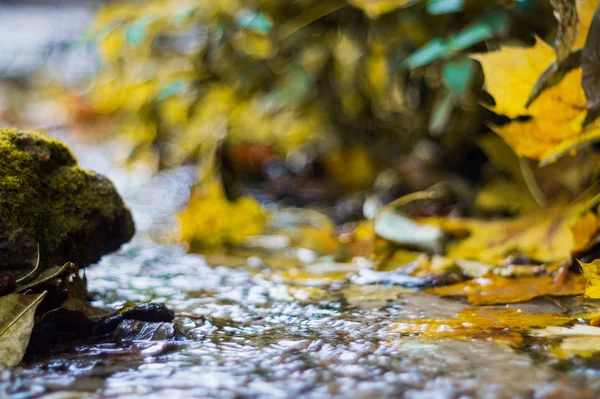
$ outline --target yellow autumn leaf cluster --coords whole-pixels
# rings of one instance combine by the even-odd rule
[[[194,151],[196,145],[201,144],[208,138],[226,134],[229,143],[234,144],[248,142],[270,144],[282,152],[292,151],[304,143],[319,136],[327,135],[324,111],[316,107],[308,107],[302,110],[286,110],[275,113],[271,113],[261,104],[260,99],[246,97],[237,92],[234,87],[222,84],[217,84],[206,88],[200,100],[196,103],[191,111],[192,117],[188,120],[182,133],[174,138],[174,145],[184,151]]]
[[[429,293],[445,296],[464,297],[473,305],[485,305],[522,302],[541,296],[570,296],[583,294],[586,286],[586,278],[591,279],[588,272],[584,276],[568,272],[573,257],[585,252],[593,245],[600,229],[600,221],[595,208],[599,199],[597,195],[586,201],[581,200],[568,206],[556,207],[526,212],[520,216],[494,220],[448,217],[430,217],[412,218],[413,222],[404,234],[400,233],[401,225],[396,223],[396,234],[390,235],[388,231],[376,229],[376,233],[399,246],[385,249],[387,254],[380,269],[393,268],[404,274],[435,279],[448,283],[452,281],[444,278],[455,273],[471,279],[429,289]],[[445,232],[448,236],[443,240],[447,243],[433,251],[441,251],[440,255],[430,256],[412,251],[409,259],[401,256],[397,262],[395,253],[404,254],[408,248],[414,249],[414,242],[406,238],[406,234],[416,238],[420,227],[439,230],[435,237]],[[386,212],[379,212],[376,218],[376,224],[386,217],[390,223],[390,209]],[[596,279],[600,283],[600,274]]]
[[[485,76],[487,89],[494,98],[496,104],[490,107],[494,112],[513,118],[528,116],[527,120],[514,120],[510,123],[502,126],[494,126],[493,130],[504,139],[507,143],[518,155],[534,159],[546,164],[590,141],[600,138],[600,131],[594,123],[583,128],[583,122],[587,114],[586,100],[581,83],[581,68],[577,68],[567,73],[559,83],[543,91],[535,101],[527,108],[527,102],[538,79],[555,60],[555,53],[551,46],[538,37],[534,46],[528,48],[508,46],[501,46],[499,50],[471,56],[481,63]],[[575,47],[583,46],[594,11],[599,2],[588,0],[578,0],[577,5],[580,21],[577,31]]]
[[[220,185],[213,183],[208,183],[203,194],[194,195],[190,200],[186,209],[179,214],[182,238],[194,248],[214,247],[229,244],[239,243],[249,236],[259,234],[263,231],[266,221],[266,214],[258,202],[248,197],[244,197],[232,202],[227,199]]]
[[[554,262],[568,259],[574,253],[586,248],[598,230],[599,224],[598,216],[591,212],[582,213],[579,206],[549,209],[517,217],[493,221],[472,219],[444,218],[423,219],[424,223],[436,225],[456,236],[456,241],[448,246],[446,255],[455,259],[468,259],[475,260],[493,265],[499,265],[510,256],[523,257],[541,262]]]

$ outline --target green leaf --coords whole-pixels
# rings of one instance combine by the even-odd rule
[[[450,39],[448,44],[452,52],[457,52],[468,48],[484,40],[490,39],[507,28],[508,24],[508,15],[503,9],[495,9],[484,15],[477,23],[476,23],[466,28]]]
[[[448,54],[448,44],[443,40],[438,38],[433,40],[418,50],[410,56],[404,61],[403,65],[410,69],[418,68],[418,67],[426,65],[434,61],[444,55]]]
[[[35,310],[42,300],[46,293],[34,295],[27,295],[13,294],[6,296],[0,298],[0,364],[10,367],[17,365],[22,359],[28,344],[33,327]]]
[[[426,8],[429,14],[434,15],[439,15],[452,13],[462,11],[464,6],[464,0],[430,0],[427,5]]]
[[[445,84],[452,93],[462,95],[468,90],[475,68],[474,61],[468,58],[463,58],[447,63],[442,72],[442,77]]]
[[[426,65],[442,57],[449,57],[480,42],[491,38],[507,29],[508,23],[508,15],[504,10],[497,8],[487,13],[477,22],[467,27],[457,34],[449,38],[447,41],[440,38],[434,39],[418,50],[406,59],[403,64],[407,68],[412,69]]]

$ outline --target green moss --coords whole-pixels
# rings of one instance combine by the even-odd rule
[[[63,143],[39,133],[3,127],[0,131],[0,242],[6,241],[8,236],[18,230],[20,235],[26,235],[35,239],[45,253],[51,254],[63,247],[69,236],[79,231],[91,220],[112,220],[124,207],[111,182],[99,175],[81,169],[72,153]]]

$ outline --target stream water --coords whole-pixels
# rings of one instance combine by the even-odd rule
[[[302,253],[290,248],[266,252],[200,255],[187,253],[183,247],[156,243],[153,238],[172,228],[175,211],[186,200],[192,180],[190,170],[180,169],[151,177],[142,170],[126,172],[116,166],[108,156],[114,149],[92,147],[71,143],[83,165],[106,174],[113,179],[133,211],[138,227],[137,237],[119,252],[105,257],[86,271],[95,305],[118,309],[127,301],[139,302],[151,300],[164,303],[178,314],[176,321],[192,339],[180,342],[137,342],[130,346],[76,344],[71,351],[0,373],[0,398],[112,398],[116,397],[173,398],[207,397],[234,398],[402,397],[407,398],[591,398],[600,395],[600,365],[592,361],[557,361],[545,355],[546,347],[538,342],[516,351],[488,341],[424,340],[418,337],[398,336],[389,328],[393,322],[412,318],[451,317],[467,307],[466,302],[443,299],[393,285],[369,284],[351,277],[361,273],[360,261],[346,267],[347,278],[332,280],[325,278],[286,281],[291,270],[305,270]],[[557,312],[556,305],[547,299],[511,307],[527,312]],[[313,274],[326,273],[327,266]],[[569,306],[579,306],[576,300]]]
[[[587,398],[600,397],[600,363],[596,359],[559,361],[548,355],[546,342],[531,338],[519,351],[485,340],[427,340],[412,336],[398,336],[390,326],[397,320],[454,316],[468,306],[464,301],[444,299],[392,285],[369,284],[369,279],[352,279],[362,272],[361,260],[346,266],[344,278],[333,280],[327,277],[328,264],[313,269],[306,265],[307,251],[291,248],[239,253],[188,254],[183,247],[157,243],[155,239],[172,229],[176,211],[187,199],[192,181],[191,171],[184,168],[152,176],[143,169],[127,172],[118,167],[109,155],[120,151],[115,147],[89,147],[69,140],[84,166],[110,176],[132,208],[138,231],[134,241],[86,271],[95,306],[118,309],[127,301],[138,302],[149,301],[162,302],[177,313],[176,323],[192,338],[181,342],[136,342],[129,346],[74,344],[73,350],[9,370],[0,370],[0,398],[170,398],[368,398],[375,397],[430,398]],[[39,53],[41,44],[34,41],[32,50],[18,59],[5,52],[0,58],[0,68],[5,76],[34,67],[39,60],[25,55]],[[509,306],[531,313],[557,312],[557,305],[547,299]],[[0,14],[5,33],[18,32],[20,13],[9,7]],[[31,43],[18,34],[19,46],[8,35],[1,35],[0,47],[22,52]],[[316,278],[290,280],[286,276],[309,268]],[[585,305],[577,300],[563,302],[571,309]],[[86,12],[72,21],[90,18]],[[29,23],[33,28],[47,25]],[[26,22],[32,11],[28,8]]]

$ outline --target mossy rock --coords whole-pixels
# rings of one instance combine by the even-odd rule
[[[28,273],[38,264],[38,271],[57,265],[61,265],[68,261],[82,267],[98,261],[102,255],[116,250],[133,236],[134,227],[130,212],[110,181],[103,176],[80,168],[75,158],[66,145],[59,141],[39,133],[8,128],[0,128],[0,274],[10,274],[18,278]]]

